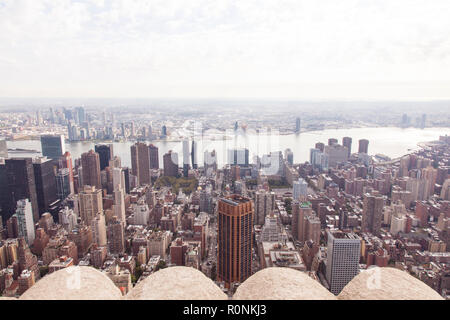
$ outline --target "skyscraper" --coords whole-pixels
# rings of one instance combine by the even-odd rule
[[[192,167],[193,169],[197,169],[198,168],[197,151],[197,142],[193,140],[192,143],[191,153]]]
[[[95,145],[95,153],[96,151],[99,155],[100,165],[100,170],[104,170],[108,165],[109,167],[109,161],[114,158],[113,151],[113,147],[112,143],[107,145]]]
[[[247,149],[229,149],[228,152],[228,164],[233,165],[245,166],[246,168],[249,164],[249,150]]]
[[[97,216],[103,213],[103,206],[102,191],[101,189],[97,189],[93,186],[84,186],[83,190],[78,194],[79,208],[80,217],[83,223],[87,225],[90,225],[93,219]]]
[[[284,153],[284,156],[288,163],[292,166],[293,164],[293,158],[294,156],[292,150],[289,148],[287,148]]]
[[[176,153],[171,150],[163,156],[164,172],[164,176],[170,176],[177,177],[178,175],[178,154]]]
[[[32,207],[30,201],[27,199],[24,199],[17,201],[17,207],[15,215],[17,218],[18,229],[18,233],[19,237],[23,237],[26,241],[28,245],[32,244],[35,238],[35,233],[33,215]]]
[[[101,181],[100,168],[100,163],[99,154],[91,150],[90,151],[82,154],[81,158],[83,185],[94,186],[98,189],[102,189]]]
[[[229,288],[232,283],[241,282],[245,281],[251,274],[252,270],[252,242],[253,218],[254,212],[253,203],[250,199],[237,195],[232,195],[218,200],[218,245],[217,274],[219,281],[225,281],[225,286]]]
[[[61,158],[59,160],[59,168],[68,168],[69,180],[70,193],[74,193],[74,180],[73,169],[72,158],[70,152],[65,152]]]
[[[157,147],[152,144],[149,145],[150,159],[150,168],[153,169],[159,169],[159,162],[158,147]]]
[[[352,139],[351,137],[343,137],[342,141],[342,145],[348,149],[348,157],[350,157],[351,153]]]
[[[358,153],[363,153],[368,154],[368,147],[369,141],[366,139],[362,139],[360,140],[359,141],[359,146]]]
[[[57,193],[56,180],[52,160],[45,158],[37,158],[33,160],[34,175],[35,177],[36,190],[39,212],[41,215],[46,212],[50,211],[51,206],[58,200]]]
[[[188,140],[184,140],[183,143],[183,176],[187,178],[190,165],[189,167],[190,156],[189,158],[189,142]]]
[[[132,170],[132,174],[137,177],[138,185],[151,184],[150,167],[150,151],[149,147],[144,143],[138,142],[131,147],[131,156]]]
[[[307,240],[306,237],[306,224],[305,219],[313,214],[310,202],[301,202],[295,199],[292,204],[292,222],[291,220],[292,227],[292,235],[295,239],[299,241],[303,241]]]
[[[361,240],[357,235],[350,233],[345,233],[341,231],[331,231],[327,230],[328,240],[327,256],[326,269],[326,277],[332,293],[336,295],[340,293],[345,286],[358,274],[359,266]]]
[[[1,215],[4,222],[15,212],[17,203],[20,199],[29,199],[32,207],[34,221],[39,221],[39,209],[37,199],[36,188],[33,164],[31,158],[15,158],[11,159],[3,159],[0,163],[0,197]]]
[[[295,133],[300,133],[301,127],[301,120],[298,116],[296,119],[296,122]]]
[[[362,232],[370,232],[376,235],[378,235],[380,231],[381,227],[383,211],[384,203],[384,199],[381,195],[365,193],[364,196],[363,203],[362,226]]]
[[[42,155],[51,159],[58,159],[66,152],[65,150],[65,146],[64,135],[45,135],[41,136],[41,141]]]
[[[66,199],[71,193],[70,186],[70,180],[69,169],[65,168],[61,168],[63,169],[59,169],[56,175],[56,194],[58,198],[62,201]]]

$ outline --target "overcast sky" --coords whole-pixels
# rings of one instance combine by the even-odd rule
[[[0,97],[142,97],[183,98],[273,98],[306,99],[436,99],[450,98],[450,0],[223,0],[111,0],[0,0]]]

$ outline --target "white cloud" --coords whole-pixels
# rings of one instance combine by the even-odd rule
[[[450,4],[447,0],[383,0],[375,1],[353,0],[239,0],[146,1],[142,0],[81,1],[59,0],[0,0],[0,96],[170,96],[238,96],[280,97],[367,98],[404,97],[411,92],[422,97],[448,97],[450,90]],[[404,83],[411,83],[410,89],[405,89]],[[394,87],[399,89],[396,96]]]

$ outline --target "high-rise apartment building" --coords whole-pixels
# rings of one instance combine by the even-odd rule
[[[132,174],[137,177],[138,185],[151,184],[150,165],[150,150],[146,143],[138,142],[131,147],[131,156],[132,170]]]
[[[292,236],[297,240],[302,242],[309,239],[306,239],[306,224],[305,220],[313,214],[311,203],[307,202],[299,202],[298,200],[294,200],[292,204],[292,222],[291,220],[292,228]]]
[[[340,293],[345,286],[358,274],[359,268],[360,252],[361,240],[357,235],[350,233],[345,233],[341,231],[333,231],[327,230],[328,242],[326,268],[326,276],[331,292],[336,295]]]
[[[265,218],[272,213],[275,207],[275,192],[269,192],[265,190],[260,190],[255,193],[255,207],[254,224],[259,225],[263,225],[265,222]]]
[[[93,186],[84,186],[83,190],[78,194],[79,204],[79,210],[81,221],[87,225],[90,225],[93,219],[98,215],[103,214],[102,189],[97,189]]]
[[[384,197],[377,194],[372,194],[366,193],[363,197],[363,203],[362,226],[362,232],[370,232],[376,235],[378,235],[380,231],[383,217]]]
[[[342,141],[342,145],[347,148],[348,152],[348,156],[349,158],[351,154],[352,142],[352,138],[350,137],[343,137]]]
[[[252,269],[252,242],[253,220],[254,210],[253,203],[250,199],[237,195],[232,195],[218,200],[218,245],[217,274],[219,281],[224,281],[225,286],[229,288],[232,283],[241,282],[245,281],[251,275]]]
[[[177,177],[178,175],[178,154],[176,153],[171,150],[163,156],[164,172],[164,176],[168,176]]]
[[[93,151],[95,150],[91,150],[81,155],[82,174],[82,179],[83,185],[88,186],[94,186],[98,189],[102,190],[100,168],[100,163],[99,154]]]
[[[123,254],[125,251],[125,239],[124,226],[120,220],[115,216],[114,216],[112,221],[109,224],[107,228],[107,235],[108,245],[110,253],[115,254]]]
[[[149,145],[150,161],[150,168],[153,169],[159,169],[159,162],[158,147],[157,147],[152,144]]]
[[[359,139],[359,144],[358,153],[363,153],[368,154],[368,150],[369,140],[365,139],[361,139],[360,141]]]
[[[64,135],[42,135],[40,140],[41,142],[42,155],[51,159],[58,159],[66,152],[65,150],[65,146]]]

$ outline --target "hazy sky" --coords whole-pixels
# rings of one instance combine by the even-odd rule
[[[0,97],[119,97],[230,98],[367,99],[433,99],[450,98],[450,0],[444,0],[228,0],[217,1],[211,0],[104,0],[0,0]]]

